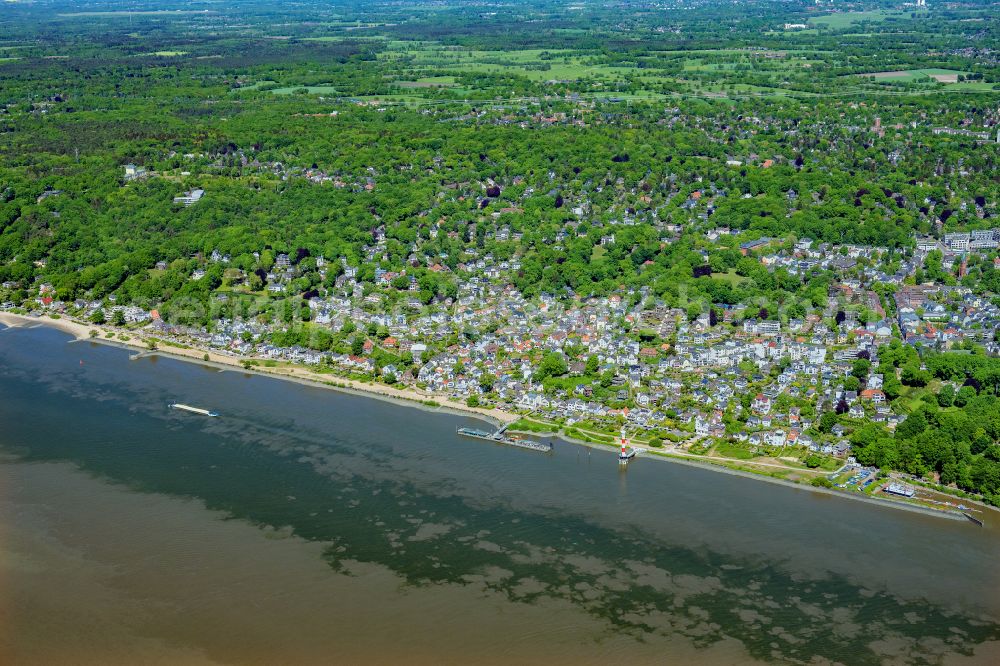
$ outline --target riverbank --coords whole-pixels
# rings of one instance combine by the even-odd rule
[[[753,655],[780,661],[860,661],[857,640],[839,636],[840,627],[860,616],[867,625],[864,644],[911,645],[915,660],[933,650],[968,650],[1000,634],[981,623],[985,612],[1000,618],[1000,601],[990,595],[1000,572],[995,556],[1000,533],[912,513],[888,511],[688,467],[640,462],[620,471],[613,451],[598,453],[562,442],[552,456],[455,437],[455,426],[474,420],[414,409],[154,356],[131,362],[123,349],[78,342],[50,328],[0,330],[0,423],[0,458],[6,453],[17,468],[1,483],[4,547],[14,544],[8,524],[28,529],[13,558],[44,570],[12,572],[18,587],[3,586],[18,620],[0,623],[42,663],[58,662],[63,645],[81,664],[87,634],[72,631],[82,617],[103,630],[112,625],[178,646],[211,649],[210,656],[235,663],[264,663],[281,651],[285,663],[315,663],[318,654],[360,664],[399,660],[372,642],[391,634],[413,663],[503,663],[561,663],[585,650],[591,659],[655,664],[674,645],[738,640],[749,654],[715,662],[703,654],[672,656],[685,663],[747,663]],[[51,538],[84,553],[135,601],[131,614],[97,588],[75,584],[90,576],[78,560],[46,560],[42,547]],[[164,406],[178,398],[216,409],[225,417],[208,419],[170,412]],[[48,464],[71,465],[95,482],[68,496],[72,482]],[[782,639],[760,628],[761,617],[812,642],[769,645]],[[242,525],[261,532],[244,539],[224,527]],[[799,599],[775,618],[773,599]],[[149,659],[114,652],[104,663]],[[280,574],[247,569],[274,560]],[[190,511],[172,501],[143,512],[156,498],[181,500]],[[48,516],[60,524],[31,538]],[[100,485],[125,491],[105,501]],[[732,613],[733,607],[755,613],[748,622]],[[518,653],[505,652],[504,641],[517,643]],[[242,603],[248,589],[261,603]],[[346,625],[338,616],[341,609],[353,614]],[[961,647],[947,641],[961,630]],[[295,575],[307,568],[315,583]],[[429,625],[453,630],[426,634]],[[18,485],[31,495],[12,496]]]
[[[411,389],[400,389],[386,385],[370,384],[337,376],[326,375],[303,368],[282,366],[271,368],[259,365],[246,368],[243,361],[261,359],[231,355],[201,348],[172,346],[165,348],[150,349],[146,338],[130,331],[131,340],[120,340],[118,330],[64,318],[34,317],[5,312],[0,314],[0,323],[12,327],[43,325],[57,329],[79,340],[86,340],[139,352],[143,355],[156,355],[188,362],[195,362],[224,371],[234,371],[291,381],[304,385],[368,397],[404,406],[485,419],[495,426],[514,423],[520,416],[495,409],[474,408],[457,401],[431,394],[425,395]],[[961,512],[922,506],[888,499],[879,499],[855,493],[803,484],[766,474],[737,469],[727,466],[727,462],[750,465],[757,464],[795,471],[801,470],[783,465],[721,459],[715,462],[689,454],[636,447],[642,454],[642,459],[656,459],[833,496],[862,501],[878,506],[964,521],[969,519]],[[557,432],[510,431],[537,438],[556,438],[574,445],[607,451],[614,450],[608,445],[582,440]],[[967,500],[985,509],[991,507]]]
[[[881,499],[868,496],[861,493],[809,485],[775,477],[731,468],[721,464],[683,458],[671,453],[654,453],[653,458],[704,469],[710,469],[722,473],[756,479],[800,490],[859,501],[882,507],[902,510],[961,521],[969,521],[959,510],[952,511],[921,506],[888,499]]]
[[[149,349],[148,338],[134,331],[123,331],[93,324],[89,324],[66,318],[37,317],[1,312],[0,323],[13,328],[35,325],[49,326],[68,334],[77,339],[112,345],[147,354],[153,354],[185,361],[192,361],[227,371],[237,370],[241,372],[289,380],[312,386],[363,395],[407,406],[444,411],[456,414],[484,418],[496,425],[511,423],[519,417],[500,410],[473,407],[449,398],[432,394],[423,394],[411,388],[402,389],[380,384],[371,384],[337,376],[331,376],[304,368],[253,366],[248,368],[243,365],[244,361],[262,362],[267,359],[231,355],[204,348],[172,346]],[[130,340],[121,340],[120,334],[129,334]]]
[[[857,493],[799,483],[765,474],[736,469],[727,466],[722,462],[713,463],[703,459],[694,459],[693,454],[684,454],[666,451],[661,452],[639,447],[634,447],[642,454],[632,462],[640,460],[654,460],[685,465],[711,471],[770,483],[804,491],[865,502],[876,506],[907,511],[962,521],[969,521],[967,517],[957,509],[953,511],[915,505],[888,499],[879,499]],[[542,439],[553,438],[575,445],[613,453],[615,448],[607,445],[577,439],[560,433],[524,431],[513,429],[510,432]],[[969,501],[986,509],[992,507]],[[754,464],[743,461],[739,461],[745,464]]]

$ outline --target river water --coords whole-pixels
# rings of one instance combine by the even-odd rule
[[[575,663],[999,663],[1000,655],[1000,532],[989,522],[987,528],[643,458],[620,472],[614,454],[558,442],[550,455],[457,437],[456,426],[483,427],[474,419],[154,356],[129,360],[129,352],[38,327],[0,329],[0,661],[29,664],[82,663]],[[166,408],[176,400],[221,412],[216,420]]]

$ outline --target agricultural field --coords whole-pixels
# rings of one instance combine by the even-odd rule
[[[833,30],[846,29],[860,24],[877,23],[898,19],[909,18],[912,13],[908,11],[886,10],[879,9],[859,12],[844,12],[834,13],[823,16],[810,18],[808,22],[818,27]],[[916,10],[917,13],[927,13],[920,10]]]
[[[879,72],[863,75],[881,81],[898,81],[913,82],[921,80],[932,79],[937,82],[949,84],[958,82],[958,78],[966,73],[951,70],[930,68],[931,69],[921,69],[885,72]]]

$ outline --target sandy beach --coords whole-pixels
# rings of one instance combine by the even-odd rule
[[[171,346],[150,351],[147,342],[149,338],[143,333],[130,330],[126,331],[65,318],[35,317],[2,312],[0,316],[0,323],[12,327],[43,325],[58,329],[78,339],[124,347],[148,354],[153,354],[210,364],[227,369],[239,369],[239,371],[288,379],[326,388],[360,393],[381,399],[407,403],[419,403],[425,407],[485,418],[496,424],[506,424],[517,420],[518,416],[501,410],[470,407],[463,402],[435,394],[425,394],[411,388],[397,388],[382,384],[362,382],[343,377],[315,372],[303,367],[277,367],[255,366],[249,369],[243,368],[242,361],[253,360],[262,362],[267,359],[230,355],[211,350],[193,347],[187,348]],[[126,341],[118,338],[123,333],[131,338]],[[440,407],[428,405],[429,401],[437,403]]]

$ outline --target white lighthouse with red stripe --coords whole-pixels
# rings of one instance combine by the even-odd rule
[[[621,432],[620,441],[621,449],[619,455],[619,464],[624,465],[636,455],[635,449],[630,448],[628,439],[626,436],[624,427],[622,427]]]

